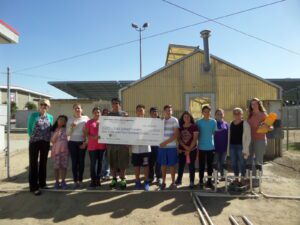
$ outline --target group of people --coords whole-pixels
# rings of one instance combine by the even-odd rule
[[[258,98],[251,99],[248,111],[248,119],[243,119],[243,110],[239,108],[233,108],[233,122],[227,123],[224,119],[224,109],[217,109],[214,113],[214,118],[212,118],[211,106],[205,104],[202,108],[202,118],[196,121],[188,111],[183,112],[179,119],[173,117],[173,110],[171,105],[165,105],[163,109],[163,115],[160,119],[158,107],[150,107],[150,117],[164,120],[164,134],[163,141],[159,146],[103,144],[98,142],[99,122],[100,116],[129,116],[126,112],[121,110],[121,101],[114,97],[111,101],[112,110],[105,109],[101,112],[100,108],[96,107],[92,109],[93,119],[83,115],[83,110],[80,104],[73,104],[74,115],[70,118],[65,115],[59,115],[54,123],[52,114],[47,113],[50,106],[49,100],[43,99],[39,101],[39,111],[31,114],[28,120],[28,133],[30,137],[29,146],[29,179],[30,191],[37,195],[41,195],[41,189],[46,188],[46,173],[48,152],[52,143],[51,155],[54,167],[55,189],[64,189],[68,187],[65,180],[67,171],[69,154],[71,159],[73,179],[75,188],[82,186],[86,152],[87,150],[90,158],[90,188],[100,187],[103,174],[103,163],[109,164],[112,178],[110,188],[127,188],[126,172],[129,166],[131,148],[131,162],[134,168],[135,180],[135,189],[143,189],[148,191],[152,183],[158,184],[160,190],[164,190],[166,186],[166,177],[168,167],[171,175],[170,189],[174,189],[181,184],[186,163],[189,169],[190,188],[195,188],[195,165],[197,160],[199,164],[199,187],[213,188],[212,177],[213,165],[217,165],[221,182],[224,178],[224,164],[229,151],[233,171],[235,176],[234,185],[245,185],[246,164],[262,165],[266,144],[266,135],[256,132],[259,127],[264,127],[271,131],[272,128],[263,123],[267,115],[262,102]],[[136,106],[136,117],[145,117],[146,109],[144,105],[140,104]],[[207,169],[208,180],[204,183],[205,169]],[[143,167],[143,181],[139,178]],[[108,171],[107,165],[106,166],[104,173]]]

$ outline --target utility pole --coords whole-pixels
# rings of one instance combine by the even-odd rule
[[[11,106],[10,89],[10,70],[8,66],[7,69],[7,142],[6,157],[7,175],[7,179],[11,178],[10,177],[10,127],[11,111]]]

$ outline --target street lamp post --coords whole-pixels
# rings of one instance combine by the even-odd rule
[[[142,43],[142,38],[141,34],[143,30],[144,31],[149,25],[149,23],[147,22],[145,23],[144,23],[142,27],[140,27],[137,25],[133,23],[132,24],[131,26],[137,31],[139,32],[139,44],[140,60],[140,78],[142,78],[142,46],[141,41]]]

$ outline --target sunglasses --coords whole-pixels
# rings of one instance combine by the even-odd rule
[[[49,106],[48,105],[44,103],[43,103],[41,104],[40,105],[40,106],[45,107]]]

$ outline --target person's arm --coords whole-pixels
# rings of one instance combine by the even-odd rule
[[[35,119],[35,113],[33,113],[29,116],[27,124],[27,132],[30,137],[33,131],[33,127]]]
[[[197,131],[193,132],[193,139],[190,146],[189,147],[189,151],[193,150],[197,144],[199,133],[200,132]]]
[[[58,131],[55,131],[52,135],[51,140],[50,140],[53,145],[56,141],[57,143],[58,136],[59,138],[60,131],[56,130]]]
[[[173,129],[174,133],[171,137],[164,141],[160,144],[160,148],[161,146],[162,148],[166,146],[170,143],[176,140],[178,136],[179,132],[178,128],[177,127]]]
[[[249,149],[251,141],[251,129],[249,123],[246,121],[244,121],[243,124],[243,134],[242,139],[243,149],[242,153],[243,153],[245,159],[247,159],[250,153],[249,154]]]

